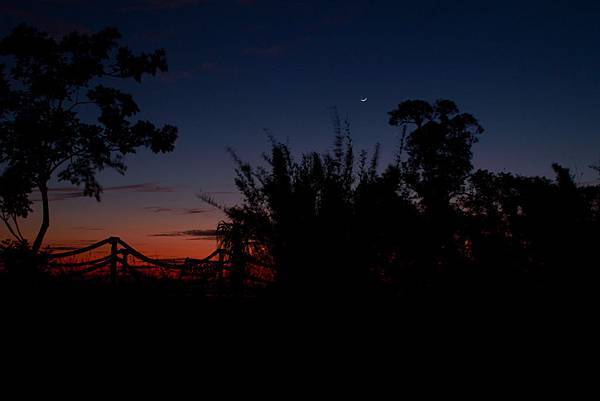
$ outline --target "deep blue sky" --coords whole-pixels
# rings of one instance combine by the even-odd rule
[[[179,126],[180,138],[175,153],[159,157],[143,154],[131,159],[127,177],[103,176],[106,186],[148,182],[182,188],[177,201],[197,205],[194,191],[232,191],[233,166],[224,148],[232,145],[244,159],[259,160],[261,152],[269,148],[264,128],[297,150],[324,149],[331,143],[330,106],[336,106],[351,122],[354,139],[359,148],[371,148],[377,142],[384,144],[384,156],[392,154],[396,132],[387,125],[387,112],[406,98],[452,98],[462,110],[474,114],[487,130],[475,150],[476,167],[530,174],[551,175],[550,163],[556,161],[583,173],[582,182],[597,178],[586,166],[600,160],[600,138],[597,122],[600,109],[600,3],[589,1],[516,2],[384,1],[147,0],[133,1],[0,1],[0,36],[5,34],[23,20],[58,35],[71,29],[94,31],[107,26],[119,27],[126,43],[136,50],[152,50],[161,46],[167,50],[170,73],[129,87],[137,96],[145,118]],[[361,104],[360,97],[370,98]]]

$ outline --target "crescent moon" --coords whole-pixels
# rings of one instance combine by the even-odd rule
[[[360,99],[361,102],[365,102],[369,99],[367,97],[363,99]]]

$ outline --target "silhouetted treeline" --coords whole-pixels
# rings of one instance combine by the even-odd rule
[[[390,113],[390,124],[399,128],[401,139],[394,162],[381,169],[379,165],[379,148],[370,156],[365,152],[355,153],[347,124],[334,117],[335,138],[333,150],[322,154],[314,152],[294,158],[288,145],[273,140],[266,167],[254,167],[244,162],[233,152],[237,173],[236,184],[243,195],[243,204],[225,210],[230,220],[220,224],[221,244],[231,252],[240,272],[249,260],[272,266],[277,270],[277,287],[281,294],[300,296],[326,296],[345,297],[401,294],[431,290],[452,293],[532,291],[537,288],[573,290],[595,276],[599,227],[600,186],[577,186],[567,168],[552,164],[556,176],[554,180],[481,170],[473,171],[471,147],[483,130],[473,115],[461,113],[452,101],[440,100],[432,104],[424,101],[405,101]]]

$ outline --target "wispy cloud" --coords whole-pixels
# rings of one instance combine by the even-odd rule
[[[193,230],[174,231],[163,233],[154,234],[150,234],[150,236],[155,237],[192,237],[186,239],[192,239],[196,240],[200,239],[213,240],[216,238],[216,230],[212,229],[191,229]]]
[[[103,188],[103,192],[129,192],[152,193],[168,193],[176,191],[176,187],[162,186],[155,183],[141,183],[139,184],[134,184],[119,186],[111,186]],[[58,201],[77,198],[84,197],[82,189],[75,187],[56,187],[54,188],[49,188],[50,198],[51,201]],[[34,201],[39,201],[39,199],[34,199]]]
[[[73,227],[74,230],[91,231],[101,231],[105,229],[101,227],[82,226],[79,226],[77,227]]]
[[[94,243],[98,242],[98,239],[91,239],[89,240],[74,240],[70,242],[66,243],[54,243],[49,245],[44,249],[54,251],[67,251],[79,249]]]
[[[131,184],[120,186],[111,186],[105,187],[102,189],[106,192],[113,191],[122,191],[145,192],[175,192],[175,187],[162,186],[155,183],[141,183],[137,184]],[[49,192],[66,192],[79,191],[79,188],[75,187],[55,187],[53,188],[49,188]]]
[[[209,212],[212,211],[208,209],[196,208],[187,208],[183,209],[183,214],[200,214]]]
[[[161,186],[154,183],[145,183],[141,184],[137,184],[124,186],[109,187],[104,190],[113,191],[125,191],[130,190],[136,192],[163,193],[168,192],[175,192],[177,188],[166,186]]]
[[[77,198],[83,197],[84,196],[82,192],[71,192],[69,193],[50,193],[49,198],[50,201],[59,201]],[[42,199],[36,198],[32,201],[37,202],[42,201],[40,200]]]
[[[160,213],[167,212],[182,214],[199,214],[206,213],[211,211],[210,209],[200,208],[176,208],[157,206],[148,206],[143,209],[156,213]]]
[[[46,247],[46,250],[53,251],[69,251],[79,249],[78,247],[72,246],[65,246],[60,245],[56,246],[50,246]]]
[[[168,212],[172,212],[174,209],[166,207],[150,206],[146,207],[144,207],[144,210],[147,210],[156,213]]]

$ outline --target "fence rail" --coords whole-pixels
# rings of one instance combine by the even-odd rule
[[[65,252],[50,254],[48,266],[50,273],[54,272],[64,276],[73,277],[79,277],[97,273],[101,270],[104,275],[108,274],[111,284],[116,285],[120,277],[128,276],[138,280],[154,271],[175,278],[205,283],[221,289],[228,285],[232,289],[243,287],[263,288],[273,281],[268,278],[273,276],[272,270],[258,263],[251,258],[242,266],[234,266],[229,255],[223,250],[218,248],[209,255],[202,259],[186,258],[179,262],[169,261],[148,257],[118,237],[110,237],[82,248]],[[95,250],[105,246],[110,246],[110,252],[106,255],[83,261],[67,260]],[[270,272],[265,280],[264,274],[254,274],[253,270],[262,269],[263,273],[265,268]]]
[[[178,272],[180,277],[196,275],[200,273],[223,272],[228,268],[228,262],[223,251],[219,248],[203,259],[186,258],[181,264],[148,257],[118,237],[110,237],[82,248],[65,252],[50,254],[48,258],[50,271],[59,271],[64,274],[73,276],[87,274],[108,266],[111,283],[116,284],[119,272],[129,274],[138,278],[140,273],[138,270],[161,269]],[[61,261],[61,259],[70,258],[93,251],[110,244],[110,251],[108,255],[85,261]],[[146,264],[144,265],[130,263],[130,257]]]

